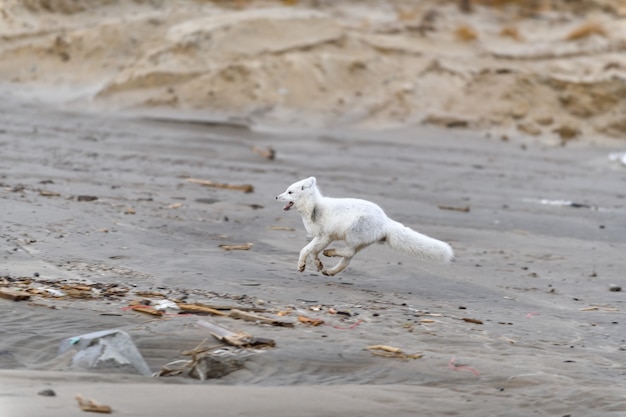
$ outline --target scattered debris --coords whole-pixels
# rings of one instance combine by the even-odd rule
[[[132,303],[126,308],[129,309],[139,312],[149,314],[155,316],[159,316],[159,317],[164,315],[164,311],[158,310],[151,306],[139,303],[134,302],[130,302]]]
[[[619,312],[620,310],[619,308],[604,306],[591,306],[579,309],[579,311],[597,311],[601,310],[607,312]]]
[[[46,190],[40,190],[39,193],[40,196],[51,197],[56,197],[60,196],[60,193]]]
[[[526,318],[530,319],[532,317],[536,315],[540,315],[540,313],[538,312],[531,312],[526,315]]]
[[[266,309],[259,307],[234,306],[230,305],[223,305],[209,304],[197,302],[196,301],[195,305],[221,311],[226,310],[232,310],[237,309],[243,311],[261,312],[265,312]]]
[[[90,412],[105,413],[111,413],[112,411],[111,407],[107,405],[101,404],[93,400],[84,398],[81,394],[76,394],[75,398],[78,402],[78,404],[82,411]]]
[[[238,347],[274,347],[276,343],[272,339],[256,337],[243,332],[234,332],[213,322],[206,320],[199,320],[198,325],[207,329],[212,336],[221,341],[230,345]]]
[[[76,197],[76,200],[79,202],[89,202],[98,200],[98,198],[97,196],[87,195],[80,195]]]
[[[544,205],[559,206],[577,208],[585,208],[597,211],[598,207],[587,204],[574,202],[569,200],[559,200],[541,199],[537,200],[531,199],[524,199],[525,202],[530,202],[544,204]]]
[[[176,312],[176,313],[180,311],[180,308],[177,303],[174,302],[168,299],[162,299],[164,300],[159,300],[154,303],[151,303],[151,305],[155,310],[165,312],[163,313],[170,312]]]
[[[327,310],[329,314],[333,314],[344,315],[348,317],[352,317],[353,314],[349,311],[346,311],[338,310],[332,307],[331,307]]]
[[[373,354],[377,356],[381,356],[390,358],[407,359],[419,359],[424,355],[417,353],[413,354],[409,354],[405,353],[399,348],[386,345],[373,345],[366,348],[368,350]]]
[[[15,301],[22,301],[30,299],[30,295],[21,290],[17,289],[9,288],[0,288],[0,297],[3,298]]]
[[[267,324],[275,326],[289,327],[293,327],[295,325],[291,322],[284,321],[255,314],[236,309],[232,309],[228,315],[228,317],[237,319],[241,319],[247,321],[258,322],[263,324]]]
[[[56,394],[54,390],[50,389],[45,389],[43,390],[38,392],[37,395],[44,396],[52,397],[56,396]]]
[[[452,357],[448,364],[448,367],[456,371],[463,370],[467,370],[471,372],[476,376],[480,376],[480,374],[475,368],[463,365],[458,365],[454,362],[456,362],[456,357]]]
[[[155,297],[158,298],[167,298],[167,295],[164,294],[160,292],[152,291],[135,291],[134,294],[140,297],[144,297],[151,298]]]
[[[93,370],[111,372],[134,373],[144,375],[150,375],[151,371],[149,367],[127,333],[118,329],[111,329],[68,338],[62,341],[59,347],[59,355],[72,353],[71,360],[69,366],[71,370]]]
[[[609,287],[609,291],[614,292],[620,292],[622,291],[622,287],[618,285],[614,284],[610,284]]]
[[[188,182],[205,186],[219,188],[234,190],[241,191],[247,193],[251,193],[254,191],[254,187],[249,184],[238,185],[223,183],[219,183],[208,180],[204,180],[191,178],[188,178],[187,181]]]
[[[209,307],[204,306],[200,304],[196,304],[176,303],[182,312],[189,313],[202,313],[220,316],[227,316],[228,314],[216,309]]]
[[[399,353],[403,351],[399,348],[386,345],[373,345],[366,348],[369,350],[379,350],[387,352],[395,353]]]
[[[459,207],[443,205],[438,205],[438,208],[442,210],[447,210],[465,212],[469,212],[470,210],[470,206],[465,206]]]
[[[195,348],[182,352],[183,355],[193,357],[189,360],[177,360],[164,365],[161,370],[153,375],[157,377],[170,376],[177,376],[185,373],[189,376],[203,381],[208,379],[219,378],[239,369],[243,366],[244,362],[252,353],[240,348],[232,348],[221,345],[205,346],[206,339]]]
[[[325,323],[322,319],[315,318],[311,318],[304,316],[300,315],[299,317],[298,315],[298,321],[301,323],[309,325],[318,326]]]
[[[340,330],[351,330],[355,328],[360,325],[363,321],[364,320],[359,320],[347,327],[345,327],[334,325],[327,325],[335,329]]]
[[[283,231],[295,231],[295,228],[291,227],[281,226],[270,226],[268,227],[270,230]]]
[[[251,354],[238,350],[232,351],[227,347],[219,346],[197,352],[187,353],[192,355],[192,359],[188,360],[177,360],[164,365],[161,370],[153,375],[157,377],[172,376],[177,376],[185,373],[189,376],[204,381],[210,379],[215,379],[220,378],[242,368],[244,363],[244,359]]]
[[[270,146],[269,146],[265,149],[260,148],[256,146],[252,146],[252,151],[270,160],[274,160],[276,156],[276,151]]]
[[[480,320],[471,318],[462,318],[463,321],[476,324],[482,324],[484,323]]]
[[[244,244],[220,244],[219,247],[227,251],[236,250],[248,250],[252,248],[254,244],[252,243],[246,243]]]

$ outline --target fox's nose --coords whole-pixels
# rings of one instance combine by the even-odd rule
[[[275,199],[278,199],[278,196],[276,196]]]

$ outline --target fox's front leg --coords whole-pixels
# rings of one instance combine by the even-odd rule
[[[330,241],[316,237],[300,251],[298,263],[298,271],[303,272],[306,267],[306,261],[309,255],[313,254],[313,259],[315,263],[318,270],[322,270],[324,266],[323,265],[318,256],[320,252],[330,244]]]

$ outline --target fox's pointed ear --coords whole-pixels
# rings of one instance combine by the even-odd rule
[[[301,189],[303,190],[309,188],[310,188],[316,185],[316,178],[314,177],[310,177],[306,179],[304,184],[303,184]]]

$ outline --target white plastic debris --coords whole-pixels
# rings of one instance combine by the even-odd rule
[[[176,303],[170,300],[164,299],[165,300],[160,300],[152,302],[151,305],[157,310],[166,312],[172,310],[180,310],[180,309]]]
[[[62,297],[66,296],[66,292],[65,294],[63,291],[51,288],[42,287],[36,288],[41,291],[45,291],[55,297]]]
[[[65,339],[61,343],[59,349],[60,356],[71,350],[77,351],[72,357],[70,365],[70,370],[83,370],[132,373],[146,375],[151,375],[151,370],[127,333],[118,329],[111,329],[82,335]]]

